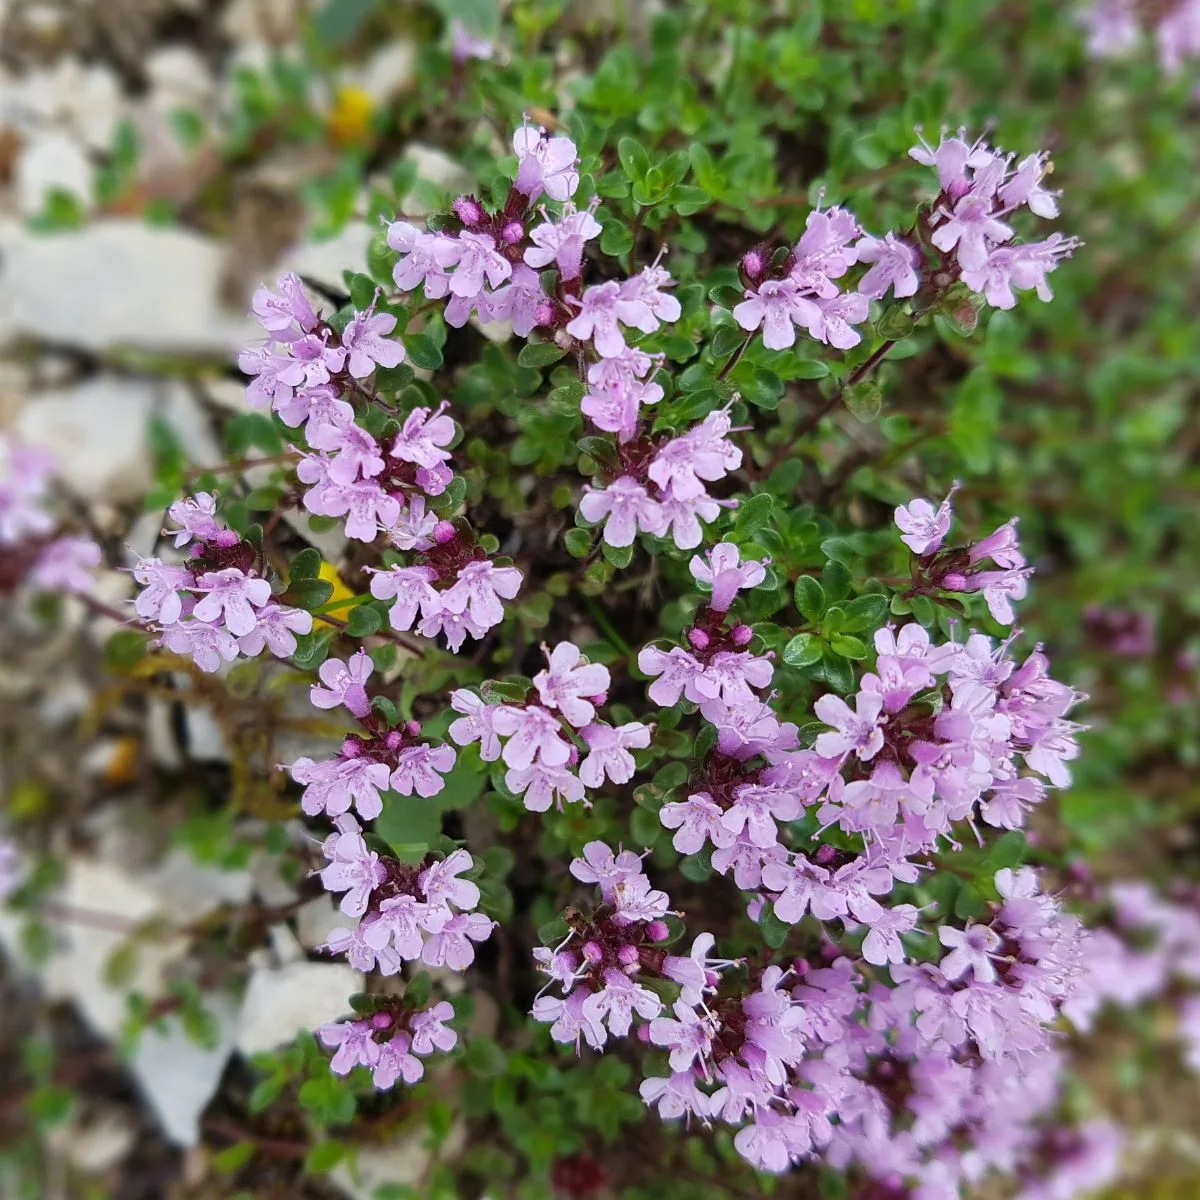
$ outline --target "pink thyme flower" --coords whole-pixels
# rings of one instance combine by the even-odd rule
[[[444,775],[453,769],[456,756],[453,748],[444,744],[436,747],[425,744],[406,746],[399,752],[397,765],[391,777],[391,788],[403,795],[409,796],[415,793],[422,797],[431,797],[441,792],[445,786]]]
[[[902,535],[900,540],[916,554],[923,556],[933,553],[940,548],[949,530],[952,512],[951,501],[957,487],[957,482],[936,510],[926,499],[917,499],[904,506],[899,506],[895,509],[894,520]]]
[[[603,785],[605,777],[617,784],[628,782],[634,776],[635,760],[629,750],[649,747],[651,732],[650,727],[639,722],[630,722],[616,727],[598,723],[582,726],[580,733],[589,750],[579,767],[579,779],[589,787],[597,788]]]
[[[523,579],[522,571],[514,567],[499,567],[486,559],[469,562],[459,570],[456,583],[442,595],[443,606],[458,611],[468,609],[472,620],[484,628],[494,627],[504,619],[504,611],[501,599],[513,600],[519,590]]]
[[[425,943],[422,959],[427,965],[435,967],[445,966],[454,971],[465,971],[474,960],[475,950],[471,943],[487,940],[495,925],[489,918],[477,912],[455,914],[444,922]]]
[[[915,294],[919,286],[917,270],[919,260],[916,249],[889,230],[881,239],[866,234],[856,245],[857,261],[873,264],[859,282],[858,289],[862,294],[873,299],[881,299],[890,288],[897,299],[909,297]]]
[[[183,528],[169,532],[175,537],[174,545],[178,550],[192,540],[209,541],[216,537],[221,530],[215,519],[216,498],[209,493],[200,493],[175,502],[168,508],[168,517]]]
[[[569,642],[560,642],[552,651],[543,644],[542,650],[548,657],[548,666],[532,679],[542,702],[549,708],[558,709],[569,723],[578,728],[588,724],[595,716],[595,708],[588,698],[607,692],[611,682],[610,673],[602,664],[580,664],[582,655],[578,647]]]
[[[455,436],[455,426],[452,419],[444,415],[449,403],[443,401],[436,410],[420,407],[413,409],[406,419],[391,449],[391,456],[430,469],[435,468],[452,456],[446,448]]]
[[[594,523],[604,522],[603,541],[615,547],[632,546],[637,531],[658,535],[664,531],[663,516],[660,504],[651,498],[643,485],[630,476],[620,476],[604,489],[586,489],[579,506],[580,514],[588,521]]]
[[[795,344],[795,326],[800,325],[806,328],[820,315],[813,300],[800,295],[798,284],[791,277],[780,280],[765,279],[756,289],[746,289],[746,299],[733,309],[733,316],[738,325],[748,332],[763,328],[763,343],[766,348],[774,350],[786,349]]]
[[[832,694],[827,694],[819,698],[814,705],[814,712],[821,721],[833,727],[834,731],[820,734],[814,745],[817,754],[826,758],[838,758],[853,752],[862,762],[873,758],[883,746],[883,698],[878,693],[862,691],[855,696],[855,709],[851,710],[843,699]]]
[[[451,722],[448,732],[450,737],[461,747],[478,741],[480,745],[480,755],[484,762],[494,761],[500,756],[501,744],[494,727],[494,715],[501,710],[499,705],[488,705],[474,692],[460,688],[451,693],[450,701],[452,710],[463,715]]]
[[[238,643],[228,629],[199,620],[191,619],[174,623],[163,628],[161,643],[176,654],[189,655],[200,669],[208,673],[217,671],[222,660],[233,661],[238,655]]]
[[[708,551],[704,556],[695,556],[690,560],[689,568],[694,578],[711,586],[710,608],[720,612],[728,611],[738,591],[755,587],[762,583],[766,576],[763,563],[753,560],[741,561],[739,548],[734,543],[722,542]]]
[[[397,367],[405,358],[404,346],[400,340],[386,337],[395,329],[397,318],[389,313],[374,313],[375,301],[366,309],[357,313],[342,331],[341,344],[347,356],[347,368],[351,376],[360,379],[369,376],[377,365],[387,368]]]
[[[140,558],[136,566],[132,568],[133,577],[144,588],[137,597],[134,606],[138,615],[147,621],[156,621],[164,625],[170,625],[179,620],[182,612],[182,598],[179,592],[190,588],[195,581],[192,571],[188,567],[165,564],[157,558]]]
[[[621,285],[611,280],[587,288],[578,302],[579,312],[566,326],[567,332],[582,341],[592,341],[597,353],[604,358],[621,356],[626,349],[626,343],[618,325],[618,318],[620,314]]]
[[[570,865],[570,873],[581,882],[597,884],[606,900],[611,903],[617,886],[641,873],[641,858],[629,850],[615,854],[608,845],[600,841],[593,841],[585,844],[583,856],[573,859]]]
[[[255,609],[267,604],[272,596],[269,582],[263,579],[249,576],[236,567],[202,573],[190,590],[203,594],[193,610],[194,617],[199,621],[216,622],[223,617],[226,628],[236,637],[248,634],[256,627]]]
[[[285,272],[278,277],[276,285],[281,295],[276,295],[264,286],[257,289],[252,300],[251,311],[266,331],[278,337],[296,326],[304,335],[315,330],[319,322],[306,295],[301,279],[294,272]]]
[[[305,610],[269,603],[255,613],[256,625],[250,632],[239,637],[238,643],[242,653],[250,657],[258,656],[266,646],[276,657],[287,658],[294,654],[297,646],[296,634],[306,635],[311,632],[313,625],[313,616]]]
[[[453,905],[462,910],[471,910],[479,904],[480,892],[475,883],[458,877],[473,868],[473,859],[465,849],[459,848],[443,860],[434,863],[420,874],[418,884],[427,901],[432,905]]]
[[[371,594],[378,599],[393,599],[394,603],[389,610],[389,623],[399,631],[410,631],[419,614],[427,616],[440,611],[444,603],[443,595],[431,586],[438,576],[434,568],[422,565],[396,566],[372,573],[370,585]]]
[[[554,263],[558,269],[562,280],[569,281],[580,277],[585,243],[601,235],[602,227],[595,219],[591,208],[578,211],[568,204],[557,220],[548,218],[545,222],[532,228],[529,236],[532,243],[524,252],[524,262],[531,268],[542,269]]]
[[[372,708],[365,687],[366,681],[374,671],[374,664],[365,651],[361,649],[346,662],[330,658],[321,664],[318,673],[323,686],[314,683],[310,690],[310,701],[316,708],[329,709],[344,705],[355,717],[365,716]]]
[[[94,571],[100,566],[102,559],[102,548],[90,537],[79,535],[68,535],[55,539],[40,550],[30,569],[29,578],[33,587],[48,591],[87,593],[94,584]]]
[[[500,287],[512,274],[512,264],[496,248],[495,240],[489,235],[463,231],[458,236],[459,255],[450,282],[450,290],[453,295],[465,298],[475,297],[483,290],[485,281],[493,288]]]
[[[512,145],[518,159],[518,170],[514,187],[532,203],[544,192],[554,200],[567,201],[574,194],[579,182],[577,149],[573,141],[565,136],[547,137],[544,129],[524,124],[514,133]]]
[[[537,759],[545,766],[557,767],[567,764],[572,749],[562,736],[560,723],[547,709],[534,707],[520,708],[500,706],[492,719],[495,731],[507,739],[502,754],[503,761],[510,767],[521,769],[528,767]]]

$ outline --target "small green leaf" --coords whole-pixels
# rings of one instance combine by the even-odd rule
[[[809,633],[799,633],[790,640],[785,647],[782,654],[783,661],[790,666],[799,667],[804,667],[812,665],[821,660],[822,648],[820,641],[813,635]]]
[[[355,607],[349,612],[346,622],[346,634],[352,637],[364,637],[377,633],[382,626],[383,619],[378,609],[369,604],[363,604]]]
[[[828,364],[819,360],[808,360],[800,359],[792,364],[788,372],[793,378],[804,380],[817,380],[827,377],[830,372]]]
[[[631,181],[637,182],[643,180],[650,169],[650,160],[646,151],[636,139],[627,135],[618,141],[618,157],[625,172]]]
[[[614,546],[605,541],[601,543],[602,553],[605,559],[618,569],[623,569],[629,566],[633,557],[633,545],[621,547]]]
[[[431,371],[437,371],[443,364],[443,358],[442,351],[430,337],[420,334],[407,334],[403,340],[407,359],[415,367]]]
[[[289,584],[288,595],[291,604],[311,612],[319,608],[329,600],[333,593],[333,584],[318,578],[301,579]]]
[[[318,578],[322,561],[321,555],[315,548],[309,547],[298,553],[291,563],[289,575],[289,587],[292,583],[302,580]]]
[[[589,555],[592,549],[593,541],[591,531],[574,527],[565,534],[564,541],[567,551],[573,558],[584,559]]]
[[[838,633],[832,636],[830,643],[832,650],[841,657],[854,660],[860,660],[867,657],[867,648],[862,640],[852,635]]]
[[[802,575],[796,580],[794,592],[796,607],[807,620],[814,623],[821,617],[826,605],[825,593],[820,582],[812,576]]]
[[[518,366],[533,368],[540,368],[551,364],[563,358],[566,351],[553,342],[527,342],[518,355]]]
[[[139,631],[128,629],[116,630],[108,639],[105,645],[105,664],[111,669],[121,670],[130,668],[146,655],[148,643],[147,636]]]
[[[345,1144],[333,1139],[327,1139],[312,1146],[304,1160],[304,1171],[311,1174],[325,1173],[333,1169],[345,1157],[346,1149]]]
[[[842,629],[853,632],[878,629],[884,622],[889,611],[890,599],[888,595],[877,593],[867,593],[848,602],[844,607],[846,618]]]

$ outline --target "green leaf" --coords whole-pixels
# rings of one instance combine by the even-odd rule
[[[844,694],[848,694],[854,690],[856,685],[856,676],[851,660],[838,655],[828,648],[823,654],[820,671],[825,680],[837,691]]]
[[[914,331],[914,319],[903,304],[895,304],[886,311],[875,324],[875,332],[882,338],[889,341],[899,341],[907,337]]]
[[[727,310],[731,310],[743,300],[744,296],[742,288],[727,284],[723,284],[710,289],[708,295],[712,303]]]
[[[289,584],[288,597],[291,604],[311,612],[319,608],[329,600],[333,593],[333,583],[317,578],[299,579]]]
[[[819,620],[826,606],[826,598],[821,583],[811,575],[802,575],[796,579],[794,591],[795,604],[800,613],[809,621],[813,623]]]
[[[344,1144],[334,1139],[328,1139],[316,1143],[309,1151],[304,1161],[304,1169],[308,1174],[325,1173],[331,1170],[341,1162],[347,1152]]]
[[[861,660],[867,657],[868,650],[862,640],[852,635],[838,633],[831,638],[830,645],[833,651],[841,657],[854,660]]]
[[[257,1149],[256,1143],[251,1140],[245,1140],[232,1144],[212,1157],[211,1165],[217,1172],[225,1174],[234,1174],[247,1164]]]
[[[590,530],[574,528],[565,533],[564,542],[568,552],[573,558],[584,559],[591,553],[593,542],[592,534]]]
[[[527,342],[518,355],[518,366],[530,368],[540,368],[556,362],[565,356],[566,351],[553,342]]]
[[[803,380],[818,380],[826,377],[831,373],[828,364],[819,360],[809,360],[801,359],[792,363],[787,373],[793,378]]]
[[[792,928],[788,923],[775,916],[773,905],[764,905],[759,921],[765,943],[772,949],[778,949],[784,944]]]
[[[650,159],[644,147],[633,137],[625,136],[618,141],[618,156],[624,171],[631,181],[637,182],[643,180],[650,169]]]
[[[406,334],[403,340],[407,359],[415,367],[431,371],[437,371],[443,364],[442,351],[430,337],[420,334]]]
[[[843,397],[843,401],[848,411],[862,424],[871,424],[878,416],[882,407],[882,391],[877,381],[870,379],[861,381],[848,390]]]
[[[844,607],[846,616],[843,627],[846,631],[853,632],[877,629],[884,623],[889,609],[890,599],[888,595],[877,593],[867,593],[848,602]]]
[[[378,632],[382,626],[383,619],[378,609],[369,604],[361,604],[350,610],[346,622],[346,634],[352,637],[365,637]]]
[[[822,571],[821,580],[824,592],[829,601],[833,602],[842,601],[849,593],[851,579],[850,572],[843,562],[831,555],[831,560]],[[827,539],[822,544],[822,548],[828,555],[827,545],[836,539]]]
[[[628,567],[632,561],[634,549],[633,545],[621,547],[614,546],[603,540],[601,547],[603,557],[615,567],[621,569]]]
[[[297,636],[297,647],[292,657],[292,662],[298,667],[305,670],[314,670],[325,660],[332,637],[332,631],[322,631]]]
[[[376,696],[371,699],[371,708],[380,714],[390,727],[395,727],[400,723],[401,717],[396,705],[389,698],[382,696]]]
[[[605,225],[600,238],[600,248],[605,254],[615,257],[621,257],[627,254],[632,249],[634,242],[632,231],[622,222],[614,220]]]
[[[734,535],[740,539],[749,537],[770,525],[774,515],[775,499],[770,493],[760,492],[740,504],[734,524]]]
[[[270,1107],[282,1094],[284,1079],[277,1075],[272,1075],[260,1081],[251,1091],[248,1101],[248,1106],[251,1113],[259,1113]]]
[[[111,634],[105,645],[105,663],[108,668],[116,670],[128,669],[145,657],[148,646],[147,636],[140,631],[129,629],[120,629]]]
[[[799,633],[788,642],[782,653],[783,661],[790,666],[799,667],[804,667],[812,665],[821,660],[822,648],[820,640],[810,633]]]
[[[383,810],[375,822],[375,832],[386,841],[401,862],[417,862],[424,856],[433,840],[440,834],[442,808],[434,799],[417,796],[406,796],[390,791],[383,795]]]
[[[292,583],[303,580],[318,578],[322,560],[321,555],[315,548],[309,547],[298,553],[291,563],[288,579],[290,588]]]

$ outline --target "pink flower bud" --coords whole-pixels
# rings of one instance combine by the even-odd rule
[[[731,638],[735,645],[740,646],[744,646],[749,644],[753,637],[753,631],[748,625],[740,624],[733,628],[731,634]]]
[[[409,720],[406,724],[405,728],[410,735],[415,737],[421,733],[421,726],[419,722],[415,720]]]
[[[241,540],[240,535],[231,529],[222,529],[217,531],[211,540],[217,546],[223,548],[229,548],[237,545]]]
[[[659,942],[666,940],[669,936],[670,931],[668,926],[663,920],[654,920],[649,923],[646,930],[647,936],[653,941]]]
[[[482,207],[473,197],[466,195],[461,195],[454,201],[453,208],[456,215],[465,226],[474,227],[482,221],[484,214]]]
[[[525,232],[524,227],[520,221],[512,221],[505,225],[501,233],[501,240],[508,245],[514,245],[518,243],[523,239]]]
[[[582,954],[584,959],[590,963],[598,963],[603,960],[604,955],[602,947],[596,941],[587,941],[582,948]]]
[[[706,649],[710,644],[711,639],[707,633],[700,629],[691,629],[688,634],[688,639],[693,648],[700,650]]]
[[[622,965],[627,967],[639,965],[640,957],[638,948],[631,944],[626,944],[620,948],[617,956]]]
[[[648,1023],[638,1025],[635,1030],[635,1035],[640,1042],[649,1043],[650,1037],[650,1025]]]
[[[758,250],[752,249],[743,256],[741,263],[742,270],[750,282],[756,282],[762,277],[766,269],[766,262]]]
[[[341,748],[341,756],[345,759],[354,759],[360,756],[362,752],[362,744],[360,740],[354,737],[347,737],[344,741]]]
[[[598,707],[607,703],[608,696],[607,692],[601,692],[586,698],[592,703]]]
[[[373,1015],[370,1020],[372,1028],[379,1030],[387,1029],[391,1027],[393,1023],[393,1018],[388,1012],[378,1012]]]
[[[392,729],[388,732],[385,738],[385,742],[386,748],[390,751],[394,751],[399,749],[403,742],[403,736],[399,730]]]
[[[433,534],[435,542],[440,545],[444,545],[453,540],[457,535],[457,531],[452,523],[448,521],[440,521],[435,527]]]

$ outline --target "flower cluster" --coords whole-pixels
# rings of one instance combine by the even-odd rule
[[[613,547],[631,546],[638,532],[659,537],[670,536],[681,550],[698,547],[703,537],[702,524],[715,521],[722,507],[731,507],[737,502],[716,500],[708,493],[706,485],[719,480],[742,464],[742,451],[727,439],[733,425],[727,407],[714,411],[686,433],[657,441],[647,437],[619,444],[611,480],[601,488],[587,486],[578,510],[585,521],[604,524],[603,540]]]
[[[373,669],[373,662],[362,649],[347,662],[329,659],[318,669],[321,682],[311,687],[310,698],[315,707],[326,709],[342,706],[357,718],[367,736],[351,735],[344,740],[338,758],[316,762],[303,756],[289,766],[292,778],[304,787],[300,805],[307,816],[322,813],[334,819],[353,807],[364,820],[373,820],[382,810],[381,792],[391,789],[408,796],[432,797],[444,790],[444,775],[453,768],[456,756],[452,746],[434,745],[420,738],[420,724],[410,721],[402,728],[387,728],[374,714],[364,686]]]
[[[327,891],[341,895],[339,909],[357,924],[332,931],[324,948],[343,955],[355,969],[391,977],[413,962],[464,972],[474,960],[474,944],[488,939],[494,923],[478,911],[480,888],[465,875],[475,869],[471,854],[460,848],[442,859],[427,853],[418,864],[400,863],[359,824],[350,807],[364,820],[374,820],[383,811],[381,793],[389,789],[426,800],[441,792],[456,757],[454,748],[422,739],[417,722],[391,729],[374,710],[365,687],[374,667],[362,650],[348,661],[326,660],[309,697],[319,709],[345,708],[357,721],[361,731],[345,738],[338,758],[319,762],[301,756],[289,768],[293,779],[304,786],[300,805],[306,814],[332,817],[335,828],[321,846],[327,865],[317,873]],[[338,1047],[331,1068],[343,1075],[359,1064],[371,1069],[376,1087],[389,1088],[398,1080],[413,1084],[424,1074],[418,1057],[454,1048],[457,1035],[443,1025],[454,1013],[445,1001],[426,1009],[415,1008],[407,991],[404,999],[368,997],[368,1012],[355,1020],[327,1025],[317,1032],[325,1045]]]
[[[543,647],[548,666],[532,679],[533,693],[526,692],[520,701],[502,701],[486,685],[482,696],[463,688],[451,694],[451,707],[460,715],[449,727],[449,736],[460,746],[477,743],[483,762],[502,761],[506,768],[505,787],[522,796],[527,810],[545,812],[554,804],[560,811],[564,802],[587,804],[586,787],[600,787],[606,779],[619,784],[632,779],[636,767],[632,751],[650,745],[651,727],[635,721],[616,726],[596,719],[596,708],[604,703],[610,683],[609,671],[604,665],[585,662],[578,647],[565,641],[552,648]]]
[[[50,489],[56,471],[53,458],[41,450],[21,444],[0,433],[0,591],[10,590],[24,579],[34,590],[49,593],[85,593],[93,584],[93,573],[102,561],[101,547],[90,537],[76,534],[53,535],[58,523],[50,507]]]
[[[1086,32],[1088,51],[1093,57],[1103,59],[1126,57],[1137,49],[1142,39],[1145,20],[1151,27],[1145,31],[1152,33],[1159,63],[1171,76],[1179,73],[1186,64],[1200,59],[1200,4],[1195,0],[1181,0],[1161,5],[1140,5],[1134,0],[1093,0],[1077,14]]]
[[[445,1023],[453,1019],[454,1009],[447,1001],[440,1001],[426,1008],[413,1007],[402,998],[383,1001],[371,997],[370,1014],[354,1020],[327,1024],[316,1031],[323,1045],[337,1048],[329,1066],[336,1074],[345,1075],[360,1065],[370,1070],[375,1087],[389,1090],[399,1079],[411,1086],[424,1076],[424,1063],[420,1060],[436,1051],[449,1052],[457,1044],[457,1033]]]
[[[551,980],[533,1004],[533,1016],[550,1026],[553,1040],[580,1047],[581,1039],[594,1049],[603,1048],[609,1036],[620,1038],[629,1035],[637,1018],[649,1023],[652,1035],[664,1006],[659,993],[646,985],[649,980],[670,980],[682,988],[683,1004],[701,1005],[703,992],[710,990],[709,973],[729,965],[708,957],[715,940],[710,933],[698,936],[689,956],[671,956],[663,948],[671,932],[665,919],[670,911],[667,893],[653,888],[641,867],[641,857],[629,851],[614,852],[607,844],[598,841],[587,844],[583,856],[572,861],[570,871],[577,880],[597,886],[602,902],[589,913],[571,909],[564,939],[555,947],[534,951],[538,967]],[[546,989],[557,985],[562,995],[546,995]]]
[[[305,486],[303,504],[314,516],[344,518],[346,536],[371,544],[382,532],[396,553],[390,566],[374,575],[371,592],[378,598],[396,600],[389,613],[393,628],[433,638],[443,634],[455,652],[468,636],[480,639],[505,616],[500,600],[515,598],[523,577],[517,568],[492,562],[465,522],[440,519],[432,507],[454,480],[449,447],[458,434],[445,402],[433,409],[419,405],[406,414],[386,448],[363,426],[355,407],[375,400],[367,383],[377,366],[396,367],[404,358],[401,342],[388,338],[397,318],[374,311],[375,303],[351,318],[332,350],[333,330],[317,317],[298,277],[285,273],[278,281],[279,294],[260,288],[252,309],[271,339],[265,348],[243,354],[242,369],[258,375],[247,391],[252,402],[270,399],[279,418],[290,427],[302,427],[310,451],[300,455],[295,474]]]
[[[913,577],[913,594],[932,594],[937,592],[968,593],[981,592],[994,619],[1002,624],[1011,625],[1015,619],[1011,602],[1025,598],[1028,579],[1032,572],[1020,550],[1015,518],[1003,524],[988,536],[966,547],[942,549],[952,520],[951,500],[958,484],[937,507],[921,497],[895,509],[895,524],[901,532],[901,540],[917,557]]]
[[[918,228],[924,245],[941,255],[930,277],[940,290],[959,280],[997,309],[1011,309],[1017,301],[1013,291],[1034,289],[1043,302],[1053,298],[1045,277],[1079,246],[1079,240],[1055,233],[1038,242],[1014,242],[1013,216],[1023,207],[1044,220],[1058,216],[1057,194],[1042,186],[1050,167],[1048,156],[1038,151],[1013,164],[1015,156],[998,151],[981,140],[969,144],[962,129],[954,137],[943,134],[936,148],[923,141],[909,152],[915,160],[936,170],[941,190]]]
[[[258,549],[217,519],[217,498],[206,492],[172,503],[168,514],[178,527],[171,531],[177,551],[186,547],[186,559],[177,565],[155,557],[141,557],[131,573],[142,588],[133,603],[137,617],[160,632],[160,642],[173,652],[191,657],[202,671],[211,672],[242,654],[253,658],[268,648],[276,657],[289,658],[297,649],[297,636],[311,632],[313,620],[309,612],[274,601],[271,583],[258,572],[263,565]]]
[[[889,282],[895,282],[897,296],[910,295],[916,290],[915,259],[908,247],[890,240],[859,239],[862,231],[854,215],[839,206],[824,210],[814,210],[807,218],[805,232],[793,247],[774,250],[763,244],[745,253],[739,265],[746,298],[732,310],[735,321],[748,333],[762,329],[764,345],[771,350],[787,349],[795,343],[797,326],[815,339],[844,350],[859,344],[862,335],[854,327],[867,319],[871,287],[887,270]],[[874,257],[862,260],[876,262],[860,290],[842,292],[836,283],[859,259],[859,246]]]

